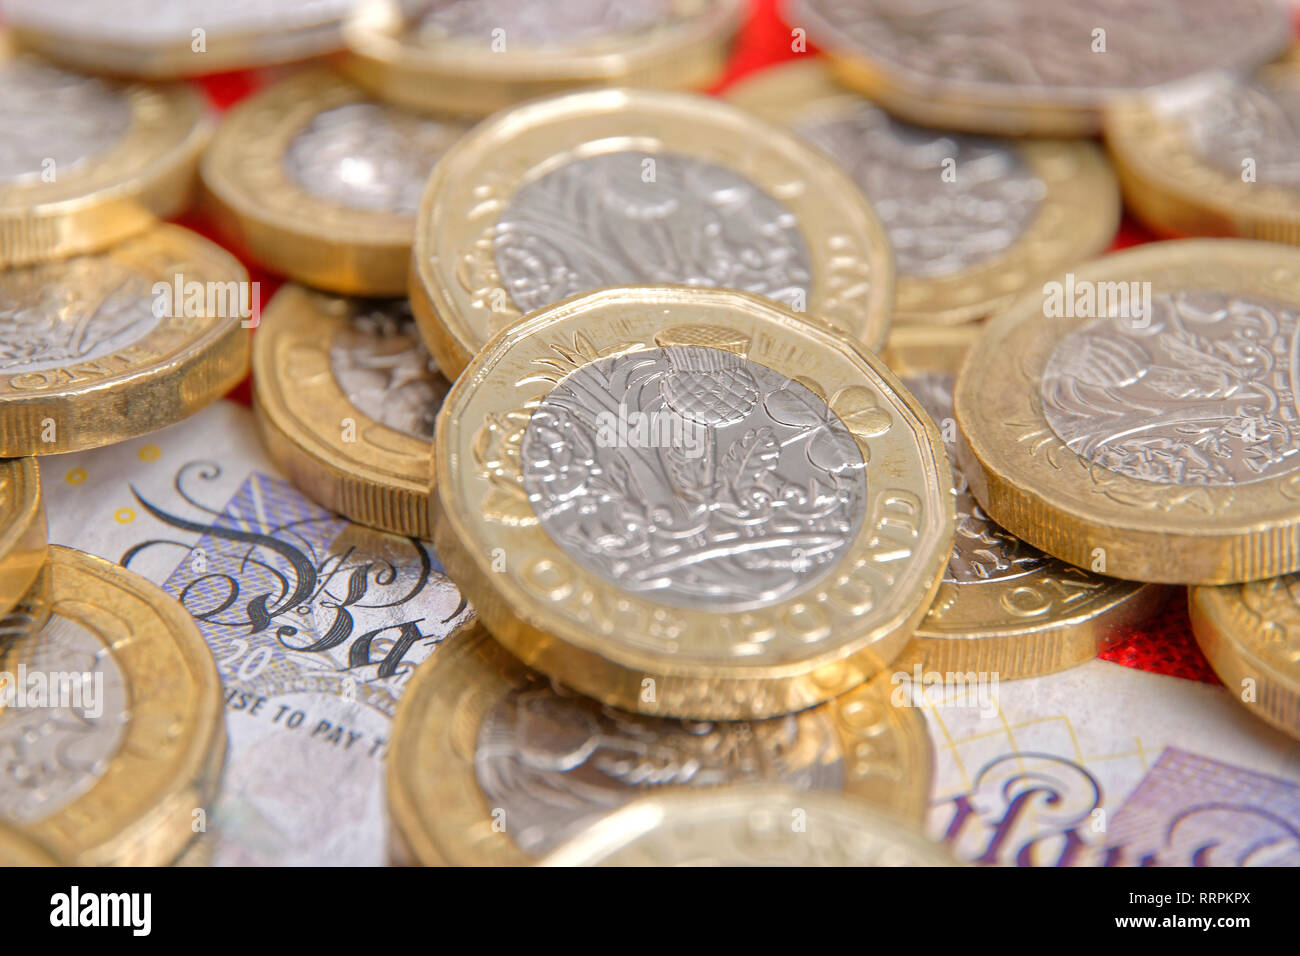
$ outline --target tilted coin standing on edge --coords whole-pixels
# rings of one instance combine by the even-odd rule
[[[448,570],[494,635],[529,665],[600,701],[641,713],[705,719],[764,718],[812,706],[862,683],[894,659],[933,597],[953,541],[954,491],[941,440],[928,416],[874,355],[768,300],[735,291],[678,287],[607,288],[535,313],[493,339],[453,385],[436,423],[434,537]]]
[[[106,247],[182,211],[190,202],[199,155],[213,127],[200,92],[187,85],[160,86],[126,85],[69,72],[27,55],[15,55],[0,31],[0,127],[5,133],[0,153],[0,268],[57,259]]]
[[[1300,341],[1300,250],[1278,244],[1226,239],[1158,243],[1104,257],[1019,300],[989,323],[963,367],[955,391],[956,420],[964,438],[962,467],[975,498],[990,516],[1012,534],[1071,564],[1129,580],[1222,585],[1300,570],[1300,551],[1293,546],[1300,523],[1300,431],[1293,380]]]
[[[1181,80],[1208,69],[1251,69],[1281,54],[1292,38],[1290,14],[1277,0],[1184,0],[1178,3],[1131,4],[1112,0],[983,0],[979,3],[934,5],[882,0],[794,0],[786,5],[785,19],[832,56],[838,80],[861,91],[894,114],[921,125],[1007,135],[1086,136],[1100,131],[1102,110],[1114,97],[1158,84]]]
[[[6,0],[5,13],[8,26],[23,45],[75,67],[94,72],[153,78],[170,78],[213,73],[293,61],[337,50],[342,47],[341,23],[357,0],[225,0],[217,5],[208,0],[150,0],[121,4],[105,4],[98,0]]]
[[[289,284],[278,292],[266,310],[253,347],[254,407],[262,436],[271,458],[309,498],[355,521],[395,533],[430,538],[429,501],[432,490],[431,454],[435,417],[449,386],[422,344],[405,300],[349,300]]]
[[[889,866],[952,866],[957,864],[944,847],[927,839],[921,832],[860,802],[825,792],[802,792],[780,786],[760,785],[684,792],[664,792],[644,797],[600,820],[542,861],[543,866]]]
[[[134,437],[179,421],[225,394],[241,380],[248,369],[249,341],[244,314],[256,307],[243,265],[222,248],[183,228],[163,224],[103,252],[54,263],[0,272],[0,456],[42,455],[91,448]]]
[[[1242,702],[1252,714],[1300,740],[1300,575],[1290,575],[1218,587],[1196,587],[1189,591],[1189,609],[1193,632],[1201,649],[1231,696]]]
[[[1055,672],[1090,660],[1158,608],[1170,592],[1160,585],[1124,581],[1095,574],[1048,556],[1010,534],[994,523],[975,501],[963,473],[955,445],[960,439],[953,413],[953,386],[964,355],[979,334],[975,326],[954,329],[896,328],[882,357],[936,422],[948,446],[957,492],[956,542],[936,598],[891,670],[905,673],[917,666],[929,673],[993,673],[1000,679],[1016,679]]]
[[[1090,142],[996,139],[915,127],[895,119],[864,98],[835,84],[823,58],[772,67],[731,88],[725,98],[771,122],[786,126],[838,161],[868,198],[889,235],[894,254],[896,294],[893,319],[896,325],[955,323],[986,317],[1018,294],[1066,266],[1101,253],[1113,238],[1119,221],[1120,198],[1116,180],[1100,150]]]
[[[396,0],[369,0],[358,5],[342,31],[349,51],[339,62],[344,72],[381,99],[415,109],[444,113],[483,116],[523,100],[587,86],[615,85],[688,90],[708,86],[723,73],[731,40],[744,17],[741,0],[614,0],[606,3],[557,5],[547,0],[454,0],[423,7],[416,18],[406,17]]]
[[[424,184],[439,155],[464,132],[465,124],[431,119],[370,101],[362,91],[325,70],[312,70],[282,81],[245,100],[226,116],[201,164],[202,180],[220,222],[253,256],[287,276],[322,289],[350,295],[396,296],[405,294],[416,212]]]
[[[481,123],[445,155],[434,170],[421,203],[412,260],[410,296],[422,333],[441,368],[454,377],[493,334],[526,314],[572,295],[610,286],[675,283],[736,289],[777,300],[874,349],[884,343],[893,295],[891,254],[885,232],[867,201],[835,163],[795,137],[729,104],[695,95],[600,89],[532,102]]]
[[[68,865],[165,865],[177,856],[194,835],[195,811],[209,808],[226,748],[220,684],[215,663],[192,618],[173,598],[134,573],[83,552],[55,546],[43,573],[49,575],[50,614],[42,628],[6,642],[0,650],[0,668],[16,681],[0,714],[0,824],[15,828]]]
[[[605,706],[561,687],[523,665],[480,627],[448,639],[431,661],[416,670],[399,707],[387,761],[388,796],[395,859],[425,864],[520,865],[543,857],[602,814],[661,787],[700,788],[763,781],[841,793],[869,802],[909,822],[920,823],[928,807],[932,756],[925,720],[918,708],[892,704],[894,685],[884,674],[830,701],[796,714],[756,721],[695,722],[636,715]]]
[[[31,587],[46,559],[47,547],[46,521],[37,465],[33,458],[0,460],[0,617],[6,615],[23,597]]]
[[[1289,63],[1264,66],[1251,78],[1216,73],[1190,89],[1152,94],[1114,106],[1106,113],[1105,134],[1129,206],[1148,226],[1165,235],[1239,236],[1300,244],[1300,62],[1293,57]]]

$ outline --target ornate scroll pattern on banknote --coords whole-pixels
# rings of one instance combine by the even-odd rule
[[[130,125],[131,107],[126,96],[100,80],[21,59],[0,64],[0,85],[5,91],[0,100],[0,128],[6,131],[0,142],[0,186],[43,179],[47,181],[107,152],[120,140],[123,131]]]
[[[506,289],[516,307],[525,313],[578,293],[608,286],[666,282],[730,288],[763,295],[799,309],[806,308],[811,282],[811,259],[806,241],[790,209],[738,173],[712,163],[680,155],[615,152],[574,160],[517,190],[498,220],[494,240],[495,260]]]
[[[1266,299],[1203,291],[1152,296],[1150,316],[1099,318],[1060,340],[1045,366],[1040,393],[1046,418],[1057,438],[1086,460],[1131,478],[1160,484],[1232,486],[1287,474],[1300,468],[1300,431],[1293,374],[1297,342],[1297,313]]]
[[[530,672],[525,682],[498,701],[482,720],[475,751],[475,774],[489,806],[504,808],[519,848],[532,855],[542,856],[601,815],[643,795],[649,786],[704,787],[759,781],[786,783],[801,789],[841,790],[845,775],[838,735],[822,707],[771,720],[743,722],[689,722],[637,716],[597,704]]]
[[[1153,866],[1300,866],[1300,787],[1281,779],[1172,748],[1167,749],[1113,818],[1107,842],[1108,862],[1113,864]]]
[[[291,140],[283,160],[290,177],[315,196],[344,206],[415,216],[429,171],[462,130],[456,127],[371,103],[351,103],[321,112]]]
[[[993,522],[978,504],[959,465],[953,460],[953,474],[957,492],[957,522],[953,553],[945,572],[944,581],[959,584],[1008,579],[1031,573],[1047,566],[1050,560],[1041,552],[1012,535]],[[953,375],[939,372],[926,372],[908,376],[904,383],[937,423],[953,420]]]
[[[0,375],[17,375],[48,370],[73,362],[89,362],[111,354],[147,336],[161,321],[151,308],[150,286],[145,276],[103,256],[87,256],[54,266],[41,266],[12,270],[0,276]]]
[[[1036,214],[1047,188],[1029,167],[1016,148],[994,139],[928,130],[895,120],[883,111],[863,101],[850,112],[808,119],[793,125],[796,130],[839,162],[871,201],[889,235],[899,274],[913,276],[945,276],[987,263],[1016,243]]]
[[[136,493],[137,501],[149,514],[176,529],[201,535],[193,548],[160,538],[142,542],[123,554],[124,567],[146,548],[173,546],[189,551],[164,585],[194,617],[216,656],[228,694],[237,691],[265,697],[293,693],[329,693],[365,702],[391,718],[405,678],[445,635],[447,623],[466,611],[462,600],[432,618],[427,604],[436,574],[432,555],[422,542],[368,531],[312,504],[284,481],[253,473],[223,510],[213,509],[201,501],[201,485],[220,476],[216,463],[195,462],[180,469],[174,487],[186,504],[205,513],[199,520],[174,513]]]
[[[805,386],[744,358],[737,350],[683,345],[613,356],[583,366],[563,380],[534,411],[522,441],[523,483],[543,528],[569,556],[614,585],[682,607],[735,608],[764,606],[811,586],[841,557],[862,523],[866,508],[866,463],[858,443],[829,405]]]
[[[429,439],[433,438],[435,418],[449,386],[420,338],[407,300],[376,301],[367,308],[357,308],[348,326],[338,334],[330,345],[330,364],[333,375],[350,402],[367,416],[386,426],[416,438]]]

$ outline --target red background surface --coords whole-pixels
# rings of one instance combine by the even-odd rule
[[[1118,635],[1110,647],[1099,656],[1125,666],[1211,683],[1218,682],[1192,637],[1187,613],[1185,589],[1177,588],[1157,614],[1139,626]],[[817,54],[812,46],[805,55],[792,52],[790,28],[779,18],[777,0],[751,0],[751,12],[735,43],[724,77],[710,92],[719,93],[746,74],[797,57]],[[216,74],[195,79],[215,108],[223,111],[275,79],[277,69]],[[234,248],[201,213],[193,212],[176,221],[228,247],[247,264],[252,279],[260,283],[261,304],[265,304],[284,280],[253,263],[242,249]],[[1126,213],[1112,248],[1117,249],[1151,240],[1155,237]],[[247,405],[251,394],[247,379],[228,396]]]

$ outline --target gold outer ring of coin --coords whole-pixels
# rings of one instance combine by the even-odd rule
[[[596,822],[541,862],[542,867],[600,866],[738,866],[751,865],[846,866],[957,866],[944,847],[929,840],[918,830],[857,801],[824,791],[798,791],[783,785],[755,785],[654,793],[627,805]]]
[[[0,867],[16,867],[57,866],[60,862],[51,852],[18,831],[6,826],[0,826]]]
[[[1300,658],[1296,658],[1297,634],[1300,630],[1300,606],[1291,592],[1298,587],[1294,574],[1281,577],[1217,587],[1196,587],[1189,590],[1189,610],[1193,633],[1202,651],[1231,696],[1240,701],[1255,716],[1267,722],[1291,736],[1300,740]],[[1249,680],[1255,694],[1249,701],[1242,697]]]
[[[942,582],[929,610],[906,647],[890,667],[894,673],[906,673],[918,666],[924,671],[995,673],[1004,681],[1056,672],[1089,661],[1163,605],[1173,591],[1163,586],[1109,578],[1048,558],[1046,565],[998,579]],[[881,358],[916,395],[913,376],[940,374],[954,380],[970,346],[978,339],[979,326],[945,327],[895,327]],[[946,438],[951,428],[954,442],[961,440],[952,420],[935,419]],[[959,514],[958,541],[965,532]],[[949,447],[950,459],[959,460],[956,449]],[[960,467],[953,467],[960,488]],[[975,551],[980,543],[966,546]]]
[[[618,85],[662,89],[692,89],[706,87],[723,73],[732,40],[743,18],[742,0],[674,0],[674,7],[692,15],[645,32],[610,37],[581,46],[496,52],[490,49],[491,37],[478,42],[422,43],[409,35],[397,2],[370,2],[360,5],[344,25],[343,36],[348,50],[339,61],[344,74],[379,98],[415,110],[483,117],[526,99],[558,94],[574,88],[598,85]]]
[[[1060,341],[1095,319],[1044,317],[1046,295],[1030,292],[989,322],[966,360],[955,388],[955,414],[963,439],[961,465],[977,501],[999,525],[1035,547],[1078,567],[1091,568],[1101,556],[1107,574],[1132,580],[1180,584],[1224,584],[1284,574],[1300,568],[1300,552],[1293,544],[1300,527],[1300,476],[1294,473],[1241,485],[1183,485],[1140,479],[1088,461],[1071,450],[1052,430],[1042,406],[1041,382],[1045,365]],[[1102,257],[1061,278],[1062,288],[1099,288],[1099,283],[1150,282],[1153,296],[1179,289],[1251,294],[1300,307],[1300,251],[1285,245],[1239,239],[1191,239],[1150,244]]]
[[[278,23],[265,30],[235,28],[223,31],[204,30],[202,50],[194,49],[198,38],[190,28],[164,41],[113,39],[96,23],[78,24],[79,30],[60,29],[56,24],[16,19],[11,10],[9,28],[16,41],[26,48],[81,71],[118,76],[165,80],[288,63],[339,50],[342,46],[340,17],[290,24]]]
[[[120,89],[130,108],[130,123],[108,151],[66,168],[57,168],[52,183],[41,177],[0,186],[0,269],[59,259],[103,248],[144,230],[157,221],[180,213],[190,204],[199,156],[211,134],[213,123],[200,92],[190,85],[151,86],[132,83]],[[0,64],[14,56],[0,30]]]
[[[93,448],[145,434],[185,418],[224,395],[244,378],[249,365],[249,336],[239,316],[186,316],[182,299],[190,282],[198,283],[218,311],[237,311],[238,288],[248,288],[246,269],[221,247],[181,227],[163,224],[93,256],[0,273],[0,288],[20,282],[35,290],[62,282],[76,283],[75,292],[90,297],[81,307],[96,306],[95,297],[107,296],[113,289],[86,288],[78,270],[97,268],[129,269],[143,276],[150,289],[159,284],[175,288],[177,275],[182,277],[182,297],[170,293],[171,309],[147,335],[96,359],[28,372],[0,372],[0,456],[44,455]],[[162,300],[155,289],[152,309]]]
[[[388,427],[368,416],[350,401],[331,370],[331,343],[348,322],[348,302],[298,286],[285,285],[266,308],[253,347],[254,411],[265,446],[274,463],[313,500],[359,523],[398,534],[430,538],[429,502],[433,491],[430,443]],[[352,420],[356,441],[342,440],[343,422]]]
[[[687,94],[614,89],[581,92],[529,103],[482,122],[441,158],[421,200],[412,257],[409,293],[413,310],[430,351],[449,378],[454,378],[491,336],[522,316],[505,290],[494,255],[493,240],[499,216],[519,188],[570,161],[602,153],[630,150],[681,155],[733,169],[782,203],[797,220],[810,255],[813,276],[806,313],[872,350],[881,346],[886,338],[893,295],[893,258],[883,226],[851,180],[835,163],[794,136],[717,99]]]
[[[826,48],[836,81],[860,92],[897,117],[922,126],[974,133],[1021,137],[1058,137],[1063,139],[1095,136],[1102,131],[1106,100],[1120,91],[1064,91],[1059,95],[1026,96],[1023,91],[1001,84],[986,84],[979,88],[963,89],[939,77],[896,69],[850,52]],[[1287,48],[1291,34],[1288,18],[1279,6],[1272,35],[1258,38],[1247,55],[1239,58],[1247,68],[1275,58]],[[811,25],[816,18],[800,0],[787,0],[784,18],[788,23]],[[816,26],[809,30],[811,40],[828,48],[834,28],[824,23],[819,31]]]
[[[771,301],[731,290],[648,286],[604,289],[539,310],[495,337],[471,363],[449,392],[436,423],[434,541],[446,567],[491,632],[525,663],[600,701],[638,713],[705,719],[761,718],[800,710],[845,692],[883,669],[897,655],[933,598],[953,542],[954,492],[948,460],[933,422],[875,355]],[[732,352],[801,384],[831,407],[870,464],[870,494],[859,530],[816,585],[740,615],[671,606],[617,586],[571,559],[542,528],[524,487],[518,448],[534,409],[564,377],[598,359],[671,346],[723,341],[741,341]]]
[[[1102,253],[1113,239],[1120,219],[1120,195],[1117,181],[1102,152],[1093,143],[1077,140],[1016,140],[1005,143],[1016,150],[1033,175],[1047,187],[1035,215],[1014,244],[995,258],[951,274],[913,277],[896,270],[893,319],[895,326],[913,324],[953,324],[984,318],[1062,268]],[[824,58],[795,61],[767,69],[730,88],[724,98],[772,123],[785,127],[823,117],[828,120],[853,111],[863,102],[860,96],[841,87],[833,79]]]
[[[514,691],[536,685],[537,677],[476,624],[444,641],[433,658],[417,670],[404,691],[395,722],[387,762],[387,789],[395,859],[425,865],[524,865],[534,860],[512,840],[508,819],[505,831],[493,826],[495,809],[479,785],[476,764],[477,739],[484,719],[501,700]],[[919,826],[928,807],[932,754],[925,720],[918,708],[892,704],[893,684],[885,674],[798,716],[800,721],[830,724],[845,763],[843,792]],[[755,725],[740,725],[752,734]]]
[[[130,718],[118,749],[90,789],[44,818],[15,827],[68,865],[164,865],[172,861],[192,838],[193,810],[210,806],[224,758],[226,742],[221,687],[213,657],[189,613],[172,597],[136,573],[75,549],[52,546],[45,572],[49,575],[52,612],[85,627],[106,645],[127,682]],[[22,640],[3,661],[10,671],[23,661]]]
[[[1129,100],[1106,111],[1105,138],[1128,205],[1145,224],[1165,236],[1233,236],[1300,244],[1300,189],[1261,182],[1243,182],[1241,170],[1231,173],[1202,158],[1188,137],[1183,124],[1160,107],[1158,98]],[[1263,67],[1256,75],[1257,81],[1300,85],[1300,60]],[[1222,77],[1218,82],[1242,82]]]
[[[0,618],[12,610],[30,589],[46,559],[47,549],[47,526],[36,461],[32,458],[0,460]]]
[[[315,195],[289,175],[283,159],[295,137],[325,111],[348,105],[372,102],[362,91],[325,70],[313,70],[282,80],[241,103],[227,115],[200,163],[205,199],[226,230],[257,259],[275,271],[318,288],[349,295],[386,296],[405,295],[415,217],[411,214],[350,206]]]

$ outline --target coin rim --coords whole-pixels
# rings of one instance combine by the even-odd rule
[[[400,535],[431,538],[430,498],[433,493],[432,441],[426,442],[376,421],[350,401],[333,374],[330,358],[331,343],[344,328],[347,319],[320,306],[330,296],[288,283],[279,290],[265,311],[252,347],[253,409],[267,455],[293,484],[318,503],[358,523]],[[322,370],[304,375],[295,374],[293,352],[310,351],[323,366]],[[353,419],[358,441],[349,444],[333,437],[341,434],[333,423]],[[364,439],[373,431],[382,436],[383,444]]]
[[[395,858],[424,865],[530,865],[538,861],[519,848],[505,831],[492,830],[493,811],[478,783],[474,758],[483,715],[516,685],[502,676],[505,669],[528,669],[479,623],[471,622],[417,669],[404,691],[392,732],[386,775]],[[826,709],[824,717],[836,734],[844,766],[843,794],[883,808],[915,825],[923,824],[928,806],[934,759],[926,723],[918,708],[892,705],[889,675],[883,674],[819,706]],[[865,693],[883,701],[895,746],[891,754],[869,754],[885,731],[874,723],[855,732],[849,716]],[[888,758],[896,774],[893,780],[870,775],[872,761]],[[643,793],[669,788],[656,786]]]
[[[812,282],[805,313],[875,350],[886,341],[894,292],[893,258],[886,234],[866,199],[837,164],[795,136],[718,99],[691,94],[622,89],[581,91],[526,104],[480,123],[441,157],[430,178],[420,205],[412,251],[409,290],[412,309],[430,352],[449,378],[457,377],[490,337],[477,331],[487,314],[462,272],[465,255],[485,242],[484,219],[489,237],[511,197],[523,186],[570,160],[591,155],[590,144],[602,145],[598,153],[622,152],[637,143],[653,154],[683,155],[735,170],[782,203],[795,218],[811,258]],[[523,317],[496,277],[506,303],[495,325]],[[790,174],[800,177],[798,194],[788,196]],[[495,253],[486,252],[490,271],[497,274]],[[864,267],[869,285],[864,295],[858,293]],[[518,146],[527,137],[527,151]]]
[[[1001,144],[1017,153],[1047,190],[1025,230],[1012,245],[992,258],[953,273],[915,277],[895,271],[894,325],[961,324],[989,316],[1037,282],[1051,277],[1059,268],[1095,256],[1108,248],[1119,226],[1121,207],[1120,187],[1102,151],[1094,143],[1076,140],[1013,140]],[[862,97],[836,84],[824,59],[797,59],[751,75],[730,88],[723,98],[771,123],[787,128],[800,113],[841,111]]]
[[[1079,567],[1091,567],[1096,547],[1104,550],[1108,575],[1155,583],[1218,584],[1272,576],[1300,569],[1300,550],[1291,545],[1300,529],[1300,511],[1279,492],[1283,477],[1239,486],[1180,486],[1141,481],[1084,461],[1056,437],[1042,411],[1038,391],[1042,370],[1026,367],[1031,360],[1046,362],[1056,342],[1093,319],[1044,319],[1041,293],[1030,292],[990,321],[963,365],[954,393],[955,416],[964,442],[959,448],[963,470],[978,502],[998,524],[1039,549]],[[1184,288],[1252,289],[1270,298],[1288,301],[1281,286],[1300,277],[1300,249],[1247,239],[1186,239],[1147,244],[1098,258],[1073,270],[1076,281],[1142,280],[1156,273],[1190,272],[1197,278],[1180,283]],[[1126,504],[1114,495],[1167,496],[1165,517]],[[1009,356],[1018,364],[1011,371],[1028,379],[1025,389],[1011,388],[1005,373]],[[1216,510],[1208,515],[1180,494],[1190,490]],[[1010,404],[994,408],[980,395],[990,389]],[[1300,312],[1300,286],[1290,291],[1290,300]],[[1221,512],[1230,506],[1240,516],[1228,521]],[[1020,449],[1020,440],[1035,440],[1030,452]],[[1235,285],[1229,288],[1221,277],[1231,272]],[[1167,287],[1177,282],[1170,277],[1155,284]]]
[[[633,712],[701,719],[758,718],[792,712],[836,696],[883,670],[896,655],[930,604],[951,552],[955,518],[955,494],[944,445],[930,417],[875,355],[766,299],[730,290],[676,286],[612,288],[571,297],[497,333],[456,382],[444,402],[436,427],[440,438],[434,453],[437,493],[433,500],[434,541],[447,569],[494,635],[524,662],[601,701]],[[910,413],[916,424],[906,423],[916,453],[918,497],[930,508],[927,539],[918,541],[910,570],[917,600],[902,604],[851,640],[800,659],[771,664],[678,662],[643,648],[607,644],[526,594],[509,575],[495,574],[481,548],[477,527],[488,519],[468,512],[458,498],[457,476],[474,435],[470,425],[462,432],[463,406],[526,338],[585,317],[598,321],[605,309],[645,308],[671,314],[674,305],[708,312],[711,324],[741,324],[756,340],[792,336],[801,343],[818,342],[856,370],[884,396],[892,389],[898,408]],[[619,590],[613,585],[597,579],[547,539],[541,543],[580,578],[591,578],[594,588]],[[837,567],[850,566],[869,543],[864,539],[870,522],[866,521]],[[655,701],[641,700],[641,681],[654,676],[659,690]],[[765,614],[802,601],[803,594],[764,607]],[[787,377],[798,378],[795,353],[787,348]],[[709,611],[676,609],[685,617],[708,619]]]

